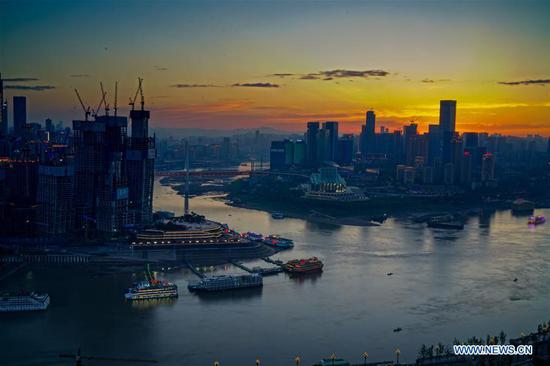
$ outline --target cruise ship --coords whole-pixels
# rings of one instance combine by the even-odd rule
[[[128,300],[139,300],[158,299],[173,298],[178,297],[178,291],[177,287],[174,283],[167,281],[161,281],[155,278],[150,269],[148,264],[145,272],[145,281],[134,284],[125,294],[125,298]]]
[[[33,311],[46,310],[50,303],[50,298],[48,294],[41,294],[33,292],[23,292],[19,293],[12,293],[0,294],[0,312],[12,312]]]
[[[190,292],[211,292],[254,287],[259,287],[263,286],[263,277],[259,274],[248,274],[244,275],[222,275],[205,277],[198,281],[192,282],[187,286]]]
[[[304,273],[318,271],[322,271],[323,267],[323,263],[317,257],[313,257],[308,259],[298,259],[292,260],[286,263],[283,267],[284,270],[289,273]]]
[[[190,213],[183,216],[171,218],[166,218],[158,221],[150,228],[145,229],[138,232],[131,239],[131,246],[134,248],[145,248],[149,249],[156,248],[229,248],[250,245],[250,240],[227,228],[227,226],[214,221],[208,220],[203,216],[194,213]]]

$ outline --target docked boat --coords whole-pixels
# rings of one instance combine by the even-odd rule
[[[512,204],[512,212],[517,213],[529,213],[533,211],[535,206],[534,202],[520,198],[515,200]]]
[[[263,286],[263,277],[259,274],[253,273],[255,274],[235,275],[226,275],[210,276],[202,278],[201,280],[189,283],[188,288],[190,292],[212,292],[228,290]]]
[[[230,229],[224,224],[206,219],[204,216],[192,213],[183,216],[165,219],[157,221],[152,227],[137,232],[130,241],[132,247],[138,249],[142,248],[146,249],[179,248],[201,249],[247,247],[251,245],[251,241]]]
[[[316,271],[322,271],[323,267],[323,263],[317,257],[313,257],[308,259],[298,259],[292,260],[287,262],[283,267],[286,272],[293,273],[304,273]]]
[[[21,292],[17,293],[10,293],[0,294],[0,312],[12,312],[35,311],[46,310],[50,303],[50,297],[47,293],[42,294],[34,292]]]
[[[531,225],[538,225],[546,222],[546,220],[544,216],[540,216],[539,215],[535,216],[531,216],[528,221],[528,224]]]
[[[244,235],[248,240],[255,241],[261,241],[264,239],[262,234],[260,234],[252,232],[248,232]]]
[[[161,299],[178,297],[178,292],[177,285],[168,281],[161,281],[157,279],[150,273],[149,268],[147,268],[146,275],[146,280],[135,284],[129,289],[125,295],[126,299],[131,301],[138,300]]]
[[[289,249],[294,247],[294,242],[290,239],[284,238],[277,235],[269,235],[263,239],[263,243],[269,246],[279,249]]]
[[[273,219],[284,219],[284,215],[282,213],[278,212],[273,212],[272,215],[271,215]]]

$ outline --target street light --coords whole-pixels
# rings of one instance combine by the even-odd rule
[[[332,361],[332,365],[334,366],[336,358],[336,357],[335,353],[332,353],[330,357],[331,361]]]
[[[256,358],[256,366],[260,366],[260,359],[258,358]]]
[[[401,352],[398,348],[395,350],[396,358],[396,364],[397,364],[401,363],[399,361],[400,352]]]
[[[300,356],[296,356],[294,360],[296,365],[297,366],[299,366],[301,362],[301,360]]]
[[[219,361],[214,361],[213,366],[220,366],[220,365]]]
[[[362,355],[364,359],[364,365],[366,366],[367,362],[367,360],[368,356],[369,356],[367,352],[364,352]]]

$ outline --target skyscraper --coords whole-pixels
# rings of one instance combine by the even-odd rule
[[[22,96],[13,96],[13,120],[14,134],[19,135],[23,133],[27,120],[26,101],[26,97]]]
[[[130,217],[132,222],[137,225],[145,225],[151,223],[152,219],[153,188],[154,182],[154,169],[156,154],[155,138],[148,135],[148,122],[150,115],[150,111],[142,109],[140,110],[130,110],[131,128],[131,135],[129,147],[127,152],[128,180],[128,201]]]
[[[328,121],[323,123],[323,127],[327,132],[327,138],[326,155],[327,159],[332,161],[336,161],[337,157],[338,143],[338,122],[334,121]]]
[[[0,73],[0,136],[3,135],[7,135],[8,131],[7,109],[7,103],[4,99],[3,88],[3,81]]]
[[[307,122],[307,130],[305,138],[307,151],[306,152],[306,160],[308,165],[313,166],[317,165],[318,161],[318,157],[317,153],[318,147],[319,122]]]
[[[440,103],[439,122],[441,131],[448,131],[454,133],[455,131],[456,107],[456,100],[441,100]]]
[[[376,151],[375,144],[376,144],[375,123],[375,114],[372,110],[366,112],[366,119],[365,124],[362,128],[360,139],[360,147],[361,153],[365,158],[368,153],[372,153]]]
[[[442,157],[443,163],[451,162],[452,158],[452,150],[451,143],[453,139],[455,134],[456,104],[456,100],[440,100],[440,106],[439,121],[440,131],[442,142]]]

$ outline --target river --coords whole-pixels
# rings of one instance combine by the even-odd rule
[[[391,219],[376,227],[341,226],[311,223],[300,219],[273,220],[267,212],[231,207],[212,197],[191,198],[191,209],[238,230],[280,234],[295,240],[295,248],[274,257],[284,259],[317,256],[325,262],[324,272],[319,276],[291,279],[285,274],[265,278],[263,290],[245,290],[204,297],[188,293],[186,283],[195,276],[187,270],[172,271],[158,276],[175,281],[180,289],[180,297],[174,301],[137,306],[126,303],[123,298],[124,291],[132,282],[141,277],[140,273],[103,275],[78,267],[68,268],[26,269],[2,284],[4,289],[26,288],[47,291],[51,296],[51,306],[46,312],[0,315],[0,363],[8,365],[71,365],[57,357],[58,353],[73,352],[79,347],[88,355],[157,359],[163,365],[211,365],[216,359],[224,366],[252,365],[258,356],[264,365],[292,365],[295,355],[301,356],[303,365],[310,365],[333,353],[354,362],[360,362],[362,352],[369,352],[369,360],[392,360],[395,348],[401,349],[401,360],[413,361],[421,344],[452,343],[453,339],[504,332],[513,337],[536,329],[537,324],[550,320],[550,225],[528,228],[525,217],[514,217],[510,211],[498,211],[489,215],[470,217],[463,231],[430,230],[423,224]],[[157,183],[155,190],[155,208],[181,213],[184,200],[168,187],[161,186]],[[216,272],[239,272],[238,268],[228,265],[217,268]],[[95,361],[86,364],[95,365],[121,364]],[[537,210],[541,214],[550,217],[550,210]],[[249,265],[268,265],[259,260]],[[397,327],[403,328],[401,332],[392,332]]]

